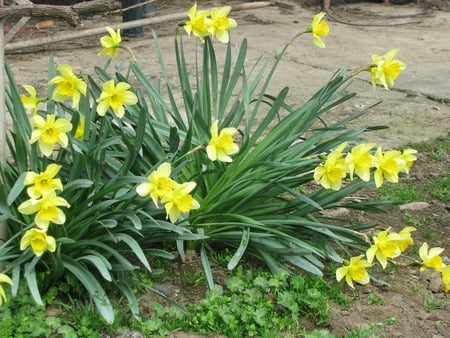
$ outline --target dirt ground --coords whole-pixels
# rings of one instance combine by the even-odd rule
[[[303,36],[291,46],[277,70],[271,89],[275,93],[286,86],[290,87],[289,101],[301,104],[323,85],[341,67],[353,68],[370,62],[372,53],[383,54],[393,48],[400,48],[397,58],[405,62],[408,66],[398,79],[393,90],[373,89],[369,81],[369,73],[361,73],[353,82],[349,90],[359,93],[350,102],[333,110],[326,118],[330,122],[347,116],[361,109],[383,101],[353,124],[358,126],[387,125],[389,129],[369,133],[367,137],[386,148],[427,141],[450,136],[450,13],[448,3],[440,0],[440,8],[429,6],[421,2],[387,6],[381,3],[367,2],[336,4],[332,2],[329,37],[324,38],[326,49],[320,49],[311,44],[311,36]],[[420,276],[416,268],[406,264],[387,278],[391,286],[387,288],[374,285],[357,289],[358,300],[349,312],[335,307],[330,331],[339,336],[344,335],[347,328],[362,326],[369,327],[370,323],[385,323],[387,318],[396,318],[395,322],[382,327],[376,334],[385,337],[423,337],[431,338],[450,337],[450,297],[430,289],[433,278]],[[260,57],[271,60],[294,34],[308,27],[311,19],[321,8],[317,5],[302,5],[301,1],[284,0],[281,5],[231,13],[240,26],[232,32],[232,43],[239,44],[244,37],[248,39],[249,51],[247,61],[250,66]],[[100,49],[97,36],[30,49],[8,52],[6,56],[13,67],[18,84],[33,84],[42,95],[46,87],[49,52],[54,55],[57,64],[68,63],[82,74],[93,74],[93,66],[104,65],[105,59],[97,55]],[[126,41],[134,52],[145,73],[152,79],[157,79],[160,73],[150,30],[157,32],[166,60],[166,64],[176,80],[173,40],[174,22],[145,27],[145,37]],[[450,235],[448,209],[437,201],[428,201],[428,209],[408,211],[414,216],[421,219],[424,227],[438,232],[432,245],[446,247],[447,262],[450,255]],[[39,38],[85,28],[121,23],[121,16],[117,15],[97,16],[83,20],[83,28],[73,28],[56,20],[56,26],[36,33],[33,25],[39,20],[33,19],[13,41]],[[449,171],[447,153],[447,164],[432,165],[431,159],[421,158],[423,165],[418,165],[415,175],[423,179]],[[192,1],[156,1],[156,15],[188,11]],[[379,219],[381,225],[401,227],[408,225],[402,212],[394,212]],[[427,313],[424,305],[426,296],[443,305],[438,309]],[[198,1],[199,8],[209,8],[219,5],[219,2]],[[371,293],[377,293],[381,299],[378,304],[368,304]],[[6,28],[14,22],[6,22]],[[196,42],[192,39],[192,51]]]

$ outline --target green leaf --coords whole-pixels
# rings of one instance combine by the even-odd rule
[[[114,311],[111,305],[110,301],[101,285],[95,277],[82,265],[68,256],[63,255],[63,261],[64,267],[68,270],[81,282],[88,292],[91,297],[94,301],[100,313],[107,323],[114,323]]]
[[[137,241],[134,238],[127,234],[123,233],[119,233],[115,234],[117,240],[125,242],[132,250],[133,252],[136,256],[141,262],[147,270],[151,272],[151,268],[145,255]]]
[[[27,172],[23,172],[17,179],[15,183],[11,189],[7,197],[7,202],[8,206],[11,206],[19,195],[21,194],[25,187],[23,183]]]
[[[228,270],[233,270],[237,265],[244,254],[249,242],[250,236],[250,228],[244,228],[242,232],[242,236],[240,244],[238,248],[233,256],[230,260],[227,266]]]
[[[32,296],[36,303],[42,306],[44,305],[43,301],[42,300],[37,282],[35,267],[35,266],[39,259],[35,257],[31,263],[26,263],[25,266],[25,271],[24,276],[27,281],[28,287]]]
[[[111,264],[106,259],[101,259],[101,258],[95,255],[87,255],[77,258],[77,261],[86,261],[92,264],[100,273],[104,279],[108,281],[112,281],[112,278],[108,270],[111,270],[112,268]]]

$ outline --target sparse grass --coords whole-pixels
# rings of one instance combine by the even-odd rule
[[[379,193],[376,199],[383,200],[389,200],[406,203],[407,202],[420,201],[424,201],[425,197],[423,193],[415,188],[414,184],[410,184],[414,181],[410,179],[412,182],[408,183],[406,178],[404,183],[390,184],[386,184],[379,188]]]
[[[450,200],[450,174],[446,172],[440,176],[436,178],[427,191],[431,194],[430,195],[436,198],[440,201],[444,203],[449,202]]]

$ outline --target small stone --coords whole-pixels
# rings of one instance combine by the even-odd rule
[[[329,209],[321,211],[320,213],[325,216],[332,217],[341,217],[349,214],[350,213],[349,209],[345,208],[335,208],[333,209]]]
[[[421,272],[421,278],[427,286],[427,289],[433,292],[434,293],[442,292],[444,287],[442,281],[440,272],[437,271],[432,269],[428,269]]]
[[[416,211],[425,209],[429,208],[430,204],[426,202],[410,202],[412,203],[407,203],[400,206],[399,209],[402,210]]]

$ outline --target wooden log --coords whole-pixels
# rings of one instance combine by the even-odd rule
[[[0,19],[28,16],[37,16],[44,17],[59,18],[65,21],[70,25],[75,27],[81,24],[80,15],[91,13],[108,12],[117,9],[117,4],[115,0],[95,0],[93,1],[86,1],[72,6],[50,5],[46,5],[28,4],[19,6],[15,5],[7,7],[0,8]]]
[[[21,49],[33,47],[65,41],[81,38],[89,36],[98,35],[106,33],[106,27],[100,27],[89,29],[72,32],[67,32],[49,37],[25,41],[21,41],[10,43],[5,46],[5,52]],[[124,22],[120,24],[112,25],[113,29],[125,29],[139,27],[156,24],[159,24],[172,21],[178,21],[183,19],[187,19],[187,15],[185,11],[184,12],[165,15],[137,20],[128,22]],[[244,3],[235,5],[232,7],[232,11],[240,11],[266,7],[276,4],[272,1],[258,1],[256,2]]]

